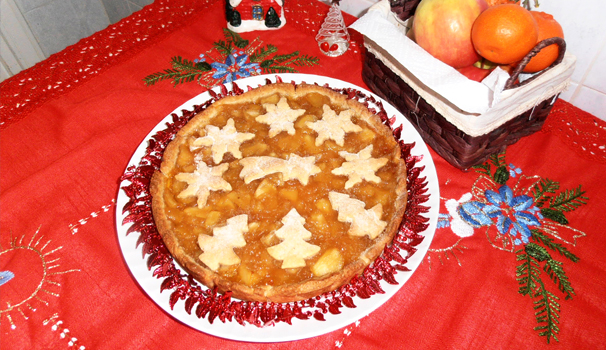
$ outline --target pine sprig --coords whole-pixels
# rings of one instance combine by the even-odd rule
[[[287,54],[275,54],[279,51],[276,46],[269,44],[267,46],[255,49],[254,53],[247,52],[249,63],[257,63],[264,73],[295,73],[299,72],[293,67],[311,66],[319,64],[319,58],[306,55],[299,56],[301,52],[297,51]],[[214,68],[207,62],[202,62],[196,63],[177,56],[171,59],[171,63],[172,67],[163,71],[149,75],[143,79],[145,84],[149,86],[163,80],[172,80],[175,86],[181,83],[190,82],[196,80],[200,81],[203,77],[209,77],[213,74],[208,72]],[[245,51],[254,49],[250,46],[250,42],[244,39],[238,34],[226,28],[223,29],[225,40],[219,40],[213,43],[213,50],[216,50],[224,59],[236,49],[241,49]],[[260,73],[258,69],[251,70],[247,68],[252,75]],[[233,67],[242,68],[237,66],[241,62],[236,62]]]
[[[295,51],[289,54],[275,55],[273,58],[273,60],[279,63],[283,63],[296,56],[299,55],[299,51]]]
[[[502,153],[498,153],[492,154],[489,158],[490,162],[492,162],[495,167],[498,168],[506,165],[505,158],[505,152],[500,152]]]
[[[541,280],[537,291],[533,296],[540,299],[534,301],[535,318],[538,324],[545,324],[535,327],[534,329],[541,332],[538,335],[547,337],[546,338],[548,344],[552,338],[559,342],[557,335],[559,332],[559,316],[560,306],[558,302],[559,298],[545,288],[545,287]]]
[[[270,44],[265,48],[261,48],[259,49],[254,53],[250,55],[250,61],[254,63],[258,63],[262,61],[268,57],[272,54],[277,52],[278,50],[279,49],[275,46]]]
[[[303,55],[293,60],[292,63],[298,66],[311,66],[315,65],[319,63],[319,58],[315,57],[311,57],[307,55]]]
[[[524,249],[521,249],[516,252],[516,257],[517,261],[522,261],[522,264],[518,265],[516,269],[516,278],[520,286],[519,289],[519,293],[523,295],[533,295],[533,291],[537,289],[537,287],[540,282],[540,267],[537,261],[527,254]]]
[[[582,189],[582,185],[579,185],[578,187],[572,190],[566,190],[558,195],[550,201],[549,207],[553,209],[562,211],[563,212],[567,212],[572,211],[581,206],[587,204],[588,197],[584,196],[585,192]]]
[[[147,76],[143,79],[146,85],[147,86],[151,86],[160,81],[162,81],[168,79],[172,79],[180,74],[180,73],[181,72],[170,69],[165,69],[164,71],[151,74]]]
[[[213,47],[220,53],[224,56],[230,55],[231,54],[233,45],[231,41],[227,41],[219,40],[213,43]]]
[[[557,243],[543,232],[534,228],[531,232],[531,238],[537,242],[541,243],[548,248],[552,250],[556,251],[562,255],[575,263],[579,261],[579,258],[563,246],[561,244]]]
[[[565,300],[572,299],[572,295],[575,295],[574,289],[572,287],[567,276],[564,271],[562,262],[555,260],[551,259],[547,260],[545,265],[544,270],[558,287],[560,291],[566,294]]]
[[[295,73],[296,71],[294,68],[286,66],[278,65],[274,65],[275,62],[272,60],[267,60],[269,61],[264,61],[261,65],[261,66],[266,72],[271,73]],[[265,63],[267,64],[262,64]]]
[[[517,261],[522,261],[522,264],[518,265],[516,269],[516,275],[519,285],[519,293],[523,295],[527,295],[536,300],[533,301],[536,320],[539,325],[533,329],[540,331],[539,335],[546,337],[548,344],[552,338],[559,342],[557,335],[559,332],[559,316],[560,306],[558,302],[559,298],[545,288],[545,286],[540,276],[541,272],[539,262],[534,255],[538,255],[541,260],[545,252],[538,248],[531,254],[527,248],[516,251],[516,257]],[[555,264],[550,264],[552,270]]]
[[[541,181],[534,186],[534,199],[537,206],[541,207],[547,202],[549,198],[546,194],[554,194],[560,187],[558,182],[553,181],[546,178],[547,179],[541,179]]]
[[[245,48],[249,43],[249,41],[244,39],[237,33],[232,31],[227,28],[224,28],[223,30],[225,38],[230,42],[234,44],[237,47],[241,49]]]
[[[471,167],[479,173],[487,176],[494,180],[495,180],[495,175],[499,168],[506,168],[505,157],[505,153],[504,152],[500,153],[497,153],[490,155],[487,161],[483,164]],[[493,175],[492,169],[492,165],[497,169]],[[500,180],[496,182],[501,183]]]
[[[487,176],[491,178],[492,178],[491,169],[491,167],[489,163],[487,161],[486,163],[474,166],[472,166],[472,169],[479,173]]]
[[[178,56],[171,58],[172,69],[165,69],[164,71],[155,73],[148,76],[143,79],[146,85],[149,86],[154,85],[155,83],[163,80],[172,79],[174,85],[186,82],[190,82],[201,77],[205,73],[209,71],[211,67],[207,62],[200,62],[196,63]]]

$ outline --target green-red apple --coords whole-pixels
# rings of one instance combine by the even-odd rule
[[[413,22],[416,43],[439,60],[455,68],[460,68],[472,65],[480,58],[473,46],[471,39],[471,28],[478,15],[488,7],[486,0],[422,0],[416,10]]]
[[[470,65],[470,66],[459,68],[457,68],[457,72],[458,71],[469,79],[475,81],[480,82],[487,76],[495,69],[495,67],[489,68],[481,68],[475,65]]]

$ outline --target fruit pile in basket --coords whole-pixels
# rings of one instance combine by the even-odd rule
[[[410,37],[420,46],[436,58],[451,66],[470,79],[480,81],[498,66],[510,73],[527,54],[542,40],[553,37],[564,38],[563,30],[557,21],[548,13],[528,10],[513,0],[421,0],[416,10]],[[549,67],[558,58],[559,48],[555,43],[540,50],[524,67],[523,73],[536,73]]]

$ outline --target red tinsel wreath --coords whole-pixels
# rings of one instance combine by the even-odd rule
[[[402,126],[392,129],[396,117],[388,118],[381,102],[354,89],[333,89],[368,106],[373,103],[380,111],[369,108],[380,117],[383,123],[391,127],[400,147],[407,166],[407,184],[408,198],[406,210],[399,229],[391,245],[385,248],[382,254],[359,276],[354,277],[350,282],[334,291],[303,301],[287,303],[253,302],[232,299],[229,292],[223,294],[202,285],[178,269],[155,226],[151,210],[150,179],[155,170],[159,169],[165,148],[179,130],[192,118],[214,102],[226,96],[243,94],[243,90],[234,83],[230,92],[224,85],[220,87],[220,93],[209,90],[211,98],[203,104],[194,106],[192,111],[183,110],[182,115],[172,114],[172,123],[167,123],[167,127],[151,137],[145,153],[138,165],[129,167],[120,180],[131,182],[122,188],[129,200],[122,210],[126,214],[123,225],[131,224],[126,233],[139,232],[137,246],[142,245],[142,258],[147,257],[147,266],[156,278],[162,279],[161,291],[172,290],[169,301],[172,310],[179,300],[184,300],[184,308],[189,315],[193,312],[200,318],[207,318],[211,324],[217,318],[223,322],[234,320],[243,325],[247,323],[260,327],[282,322],[290,324],[293,317],[304,319],[314,318],[323,321],[327,313],[339,314],[342,307],[355,308],[354,297],[369,298],[378,293],[385,293],[379,284],[381,279],[390,284],[398,284],[394,276],[399,271],[410,271],[405,265],[410,257],[416,252],[416,247],[425,237],[420,235],[428,226],[428,218],[421,216],[430,209],[423,204],[429,199],[426,177],[420,177],[424,167],[416,166],[422,157],[410,155],[414,144],[408,144],[400,139]],[[276,75],[276,82],[282,82],[280,77]],[[270,80],[266,78],[266,84],[272,84]]]

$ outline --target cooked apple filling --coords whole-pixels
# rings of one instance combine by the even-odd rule
[[[174,154],[173,165],[161,168],[165,177],[162,195],[165,214],[173,233],[184,252],[228,280],[248,286],[278,286],[321,278],[340,271],[349,264],[361,258],[398,211],[397,204],[402,191],[400,150],[391,134],[377,131],[382,125],[362,119],[355,110],[312,89],[304,94],[283,93],[278,90],[268,94],[258,94],[247,100],[238,99],[215,106],[212,115],[185,127],[167,150]]]

